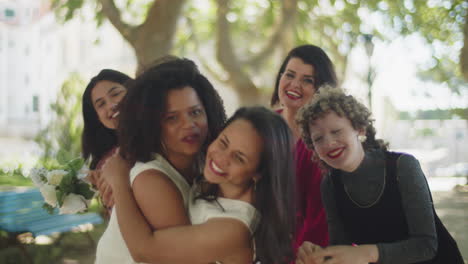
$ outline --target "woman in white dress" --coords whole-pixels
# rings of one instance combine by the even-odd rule
[[[120,151],[133,167],[131,173],[131,185],[129,184],[127,172],[127,184],[133,195],[132,200],[139,213],[144,215],[144,220],[150,230],[159,230],[173,226],[190,224],[185,208],[190,186],[194,178],[201,173],[201,161],[205,154],[208,143],[219,133],[226,119],[222,100],[211,84],[198,70],[192,61],[185,59],[175,59],[160,64],[149,69],[129,84],[130,88],[121,106],[118,131]],[[131,221],[123,225],[118,223],[116,211],[113,210],[107,227],[98,244],[95,263],[135,263],[121,235],[121,230],[135,228],[136,223]],[[108,179],[118,175],[111,175]]]
[[[294,205],[293,196],[294,184],[292,156],[292,137],[286,122],[277,114],[263,107],[240,108],[228,121],[225,128],[208,148],[205,161],[204,179],[195,183],[191,191],[188,207],[192,225],[185,225],[154,231],[140,212],[134,199],[123,161],[118,157],[113,158],[105,169],[110,170],[115,177],[110,179],[116,203],[116,212],[123,236],[135,261],[158,263],[204,263],[243,264],[258,261],[262,263],[288,263],[293,256],[292,241],[294,226]],[[177,188],[172,188],[172,192],[177,192]],[[159,210],[155,214],[165,214]]]

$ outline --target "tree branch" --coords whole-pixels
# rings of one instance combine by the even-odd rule
[[[465,22],[463,31],[464,41],[464,45],[461,51],[460,56],[460,60],[461,71],[465,81],[468,81],[468,12],[465,17]]]
[[[142,27],[154,27],[158,28],[158,31],[171,32],[175,32],[177,23],[182,7],[186,0],[155,0],[151,6],[148,11],[146,19],[142,25]]]
[[[224,69],[229,75],[229,80],[237,91],[239,96],[245,98],[241,98],[241,101],[246,105],[252,104],[258,95],[258,91],[255,85],[247,74],[242,69],[241,65],[234,52],[231,37],[231,27],[226,17],[229,11],[229,6],[230,0],[217,0],[218,7],[217,10],[216,55],[218,61]]]
[[[298,0],[282,0],[282,8],[281,19],[275,26],[271,35],[269,39],[266,43],[265,47],[263,47],[259,53],[252,56],[248,59],[240,63],[249,65],[253,67],[257,67],[267,58],[271,55],[278,44],[281,43],[281,40],[285,32],[288,28],[293,22],[297,11],[297,4]]]
[[[109,20],[120,33],[129,43],[133,43],[134,39],[135,39],[136,29],[135,27],[129,25],[122,21],[121,16],[120,10],[115,6],[114,0],[98,0],[101,4],[102,8],[102,10],[106,16]]]
[[[226,84],[228,83],[227,79],[222,77],[219,73],[215,71],[198,51],[199,51],[200,43],[197,36],[195,32],[196,32],[194,24],[192,19],[188,17],[186,18],[187,22],[189,29],[190,27],[191,34],[189,38],[195,46],[194,52],[204,69],[213,77],[218,81],[222,83]]]

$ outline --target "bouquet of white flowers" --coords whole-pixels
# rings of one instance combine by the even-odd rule
[[[31,171],[29,176],[36,187],[38,187],[45,201],[43,208],[52,214],[55,208],[59,208],[59,214],[72,214],[84,212],[86,211],[95,193],[90,184],[84,180],[89,170],[84,165],[84,159],[78,158],[70,161],[66,164],[50,170],[43,168],[33,168]]]

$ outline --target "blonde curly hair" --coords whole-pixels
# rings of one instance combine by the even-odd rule
[[[310,124],[314,121],[323,117],[330,112],[335,112],[338,116],[346,118],[351,121],[352,127],[356,130],[364,130],[366,133],[366,139],[362,144],[365,151],[376,149],[387,150],[388,144],[383,141],[383,140],[375,138],[376,131],[373,125],[374,120],[371,117],[371,113],[368,108],[351,95],[347,95],[341,88],[325,87],[325,89],[319,89],[310,102],[302,107],[296,117],[296,121],[301,131],[301,136],[308,149],[315,150],[311,137]],[[314,151],[313,159],[320,162],[322,168],[329,169],[330,167],[320,160]]]

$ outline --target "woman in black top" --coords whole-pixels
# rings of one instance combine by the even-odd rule
[[[298,116],[298,122],[303,132],[302,137],[307,146],[315,151],[315,158],[319,159],[327,174],[322,183],[321,189],[323,202],[327,215],[330,237],[330,247],[324,249],[307,242],[302,245],[299,251],[297,263],[305,264],[320,263],[332,264],[357,263],[430,263],[436,254],[438,246],[431,196],[426,180],[417,160],[412,155],[389,152],[383,141],[375,139],[375,132],[369,110],[350,95],[345,95],[340,89],[321,89],[311,102],[302,109]]]

